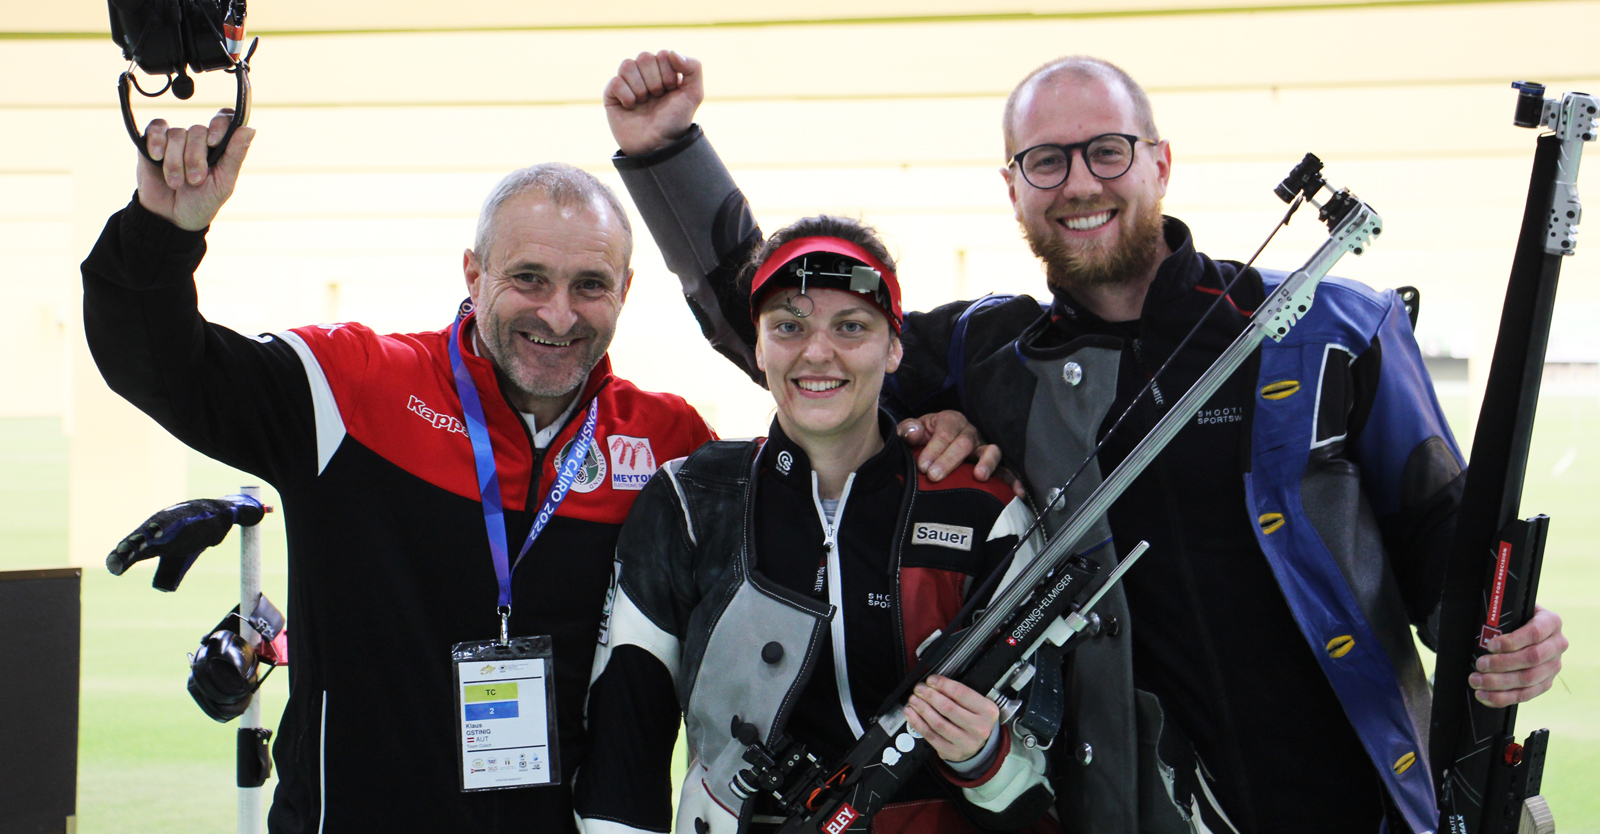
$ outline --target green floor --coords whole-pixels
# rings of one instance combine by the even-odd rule
[[[236,541],[231,539],[199,560],[177,594],[163,594],[149,588],[150,569],[142,565],[119,579],[93,564],[84,570],[79,802],[79,831],[85,834],[223,832],[234,830],[233,728],[207,720],[184,693],[185,653],[237,601]],[[1526,513],[1545,512],[1554,518],[1540,600],[1563,615],[1573,646],[1554,691],[1520,711],[1519,728],[1551,727],[1553,733],[1544,787],[1562,832],[1600,832],[1600,636],[1600,514],[1593,506],[1600,495],[1600,399],[1549,399],[1543,404],[1523,503]],[[0,570],[62,566],[65,561],[67,443],[55,419],[0,419]],[[282,604],[286,579],[281,517],[274,515],[265,526],[264,588]],[[190,467],[190,496],[218,495],[235,490],[244,480],[239,474],[196,455]],[[276,676],[263,690],[271,727],[283,705],[286,679]],[[1457,426],[1467,417],[1465,402],[1445,403]]]

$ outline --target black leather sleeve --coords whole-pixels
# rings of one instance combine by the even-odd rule
[[[671,271],[679,278],[686,301],[711,346],[764,386],[766,377],[755,366],[753,348],[755,337],[747,291],[736,286],[737,274],[763,240],[748,202],[698,126],[693,126],[685,136],[663,148],[633,158],[619,154],[612,160]]]
[[[671,480],[664,470],[658,472],[639,494],[619,535],[615,583],[608,597],[587,705],[589,749],[574,788],[574,809],[582,819],[611,821],[644,831],[669,832],[672,806],[671,757],[682,716],[674,679],[688,611],[693,605],[691,554],[682,508]]]

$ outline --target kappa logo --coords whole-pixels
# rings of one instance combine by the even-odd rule
[[[407,409],[420,416],[432,424],[434,428],[467,435],[468,433],[463,423],[458,419],[450,415],[437,412],[430,408],[418,397],[411,395]]]
[[[598,442],[591,441],[581,468],[572,482],[571,491],[587,494],[597,489],[606,477],[608,469],[604,456],[599,453]],[[557,465],[565,460],[574,441],[569,441],[560,451],[556,460]]]
[[[607,441],[611,466],[611,484],[613,489],[637,491],[642,489],[657,469],[657,464],[649,438],[642,438],[611,434]]]
[[[794,460],[793,455],[786,450],[779,453],[776,466],[779,472],[784,475],[788,475],[793,465]]]
[[[913,530],[912,543],[932,545],[963,551],[972,551],[974,528],[932,523],[918,523]]]

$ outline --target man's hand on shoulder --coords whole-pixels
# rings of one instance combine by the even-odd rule
[[[1549,689],[1561,667],[1561,656],[1568,647],[1568,641],[1562,633],[1562,619],[1554,612],[1537,605],[1535,614],[1523,627],[1495,638],[1489,644],[1490,653],[1478,659],[1476,672],[1470,675],[1469,682],[1480,702],[1492,707],[1502,707],[1531,700]]]
[[[615,76],[606,85],[603,96],[609,125],[620,150],[626,156],[637,156],[662,148],[683,136],[692,125],[694,116],[704,97],[701,62],[670,50],[663,50],[655,54],[644,53],[622,62]]]
[[[207,165],[207,151],[221,140],[233,115],[232,108],[224,108],[206,125],[196,125],[187,129],[168,126],[164,120],[152,120],[145,134],[146,147],[154,162],[140,155],[138,159],[138,199],[145,209],[188,231],[198,231],[207,227],[232,193],[255,131],[248,127],[240,127],[232,137],[226,150],[214,168]]]
[[[941,480],[966,460],[975,460],[974,477],[979,481],[985,481],[997,474],[1018,497],[1026,497],[1025,489],[1012,473],[999,465],[1002,456],[1000,448],[993,444],[984,444],[976,429],[960,411],[949,410],[903,420],[896,429],[909,446],[920,449],[917,453],[917,467],[934,483]]]

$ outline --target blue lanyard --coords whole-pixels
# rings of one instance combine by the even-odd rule
[[[459,345],[459,328],[465,311],[450,326],[449,353],[456,386],[474,456],[483,511],[499,589],[498,604],[502,619],[502,642],[506,637],[506,625],[511,603],[511,572],[515,565],[510,561],[501,494],[490,436],[477,388],[462,358]],[[539,509],[529,533],[518,554],[516,564],[520,563],[567,495],[592,444],[597,420],[598,396],[590,403],[586,417],[565,458],[559,462],[556,480]]]

